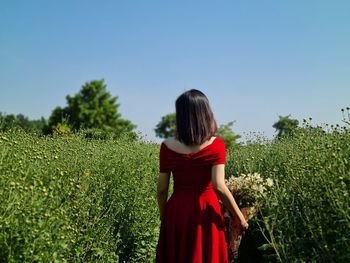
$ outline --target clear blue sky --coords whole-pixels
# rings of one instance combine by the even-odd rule
[[[55,106],[65,106],[67,94],[74,95],[86,81],[104,78],[108,89],[114,96],[118,96],[122,117],[130,120],[138,126],[138,130],[151,139],[155,138],[153,129],[162,116],[174,111],[174,100],[185,90],[195,88],[202,90],[209,98],[216,118],[219,124],[235,120],[234,131],[242,135],[250,131],[261,132],[270,137],[274,134],[273,123],[278,119],[278,115],[289,115],[300,120],[307,117],[313,117],[315,123],[339,123],[341,119],[340,109],[350,105],[350,1],[297,0],[215,1],[165,1],[129,1],[46,1],[38,0],[32,1],[0,0],[0,111],[8,113],[23,113],[32,119],[49,116]]]

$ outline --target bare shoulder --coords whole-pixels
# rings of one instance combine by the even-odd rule
[[[175,138],[173,137],[168,137],[170,138],[165,138],[167,139],[163,140],[163,142],[166,146],[170,146],[174,145],[175,141]]]

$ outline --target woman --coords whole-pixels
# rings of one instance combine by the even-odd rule
[[[224,142],[218,137],[214,136],[217,130],[217,126],[207,98],[201,91],[192,89],[179,96],[176,101],[176,131],[175,138],[166,139],[160,146],[160,170],[157,189],[157,196],[161,219],[161,229],[157,249],[156,262],[194,262],[223,263],[228,261],[227,248],[225,237],[225,224],[218,197],[234,216],[239,220],[243,232],[248,228],[248,224],[224,182],[225,172],[226,151]],[[174,192],[168,201],[169,178],[172,173],[174,181]]]

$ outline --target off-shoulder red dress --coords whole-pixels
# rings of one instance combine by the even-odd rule
[[[197,152],[186,154],[175,152],[162,143],[160,149],[160,172],[172,172],[174,181],[174,191],[167,203],[162,219],[156,257],[156,262],[182,263],[193,262],[200,263],[204,262],[211,263],[224,263],[228,261],[227,248],[227,244],[225,238],[225,226],[224,219],[219,202],[211,182],[211,167],[216,164],[225,164],[226,152],[225,145],[220,137],[216,137],[213,142]]]

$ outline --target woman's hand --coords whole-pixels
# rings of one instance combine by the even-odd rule
[[[247,230],[248,230],[249,226],[249,225],[245,219],[243,218],[241,218],[240,221],[241,229],[243,233]]]

